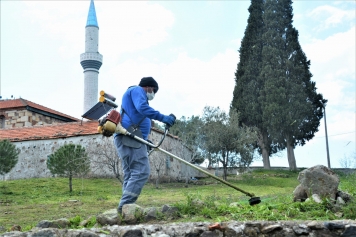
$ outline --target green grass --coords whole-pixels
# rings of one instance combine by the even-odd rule
[[[189,184],[187,188],[183,183],[163,183],[157,190],[152,182],[146,184],[137,202],[141,207],[159,207],[166,203],[178,207],[180,213],[178,221],[224,221],[235,220],[239,221],[256,220],[325,220],[341,219],[331,211],[329,200],[324,200],[320,205],[313,202],[296,203],[292,201],[292,192],[298,184],[297,177],[299,172],[258,170],[252,173],[241,176],[228,176],[228,182],[247,192],[252,193],[261,198],[262,202],[254,206],[250,206],[248,201],[250,197],[211,178],[200,180],[206,185],[197,185]],[[0,181],[0,225],[8,230],[14,225],[20,225],[23,231],[31,229],[41,220],[53,220],[61,218],[69,218],[73,227],[78,226],[80,221],[91,218],[90,222],[95,223],[95,216],[107,210],[116,208],[121,196],[121,183],[115,179],[73,179],[73,192],[69,193],[68,178],[42,178],[5,181]],[[354,184],[356,180],[356,174],[350,175],[339,175],[340,181],[339,189],[347,192],[356,197],[356,188]],[[356,202],[352,202],[343,210],[345,219],[356,219]],[[195,204],[197,199],[202,201],[200,205]],[[235,206],[229,206],[235,202]]]

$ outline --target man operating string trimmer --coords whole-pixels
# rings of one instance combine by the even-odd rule
[[[217,180],[232,188],[245,194],[250,197],[249,202],[250,205],[255,205],[261,202],[260,198],[218,177],[179,157],[159,147],[166,135],[170,126],[174,125],[176,117],[172,114],[166,116],[155,110],[149,106],[148,101],[153,99],[158,90],[158,83],[151,77],[143,77],[138,86],[129,87],[122,97],[122,103],[121,114],[115,110],[111,110],[105,118],[99,121],[98,132],[108,137],[114,135],[114,143],[117,149],[119,157],[122,159],[122,164],[124,176],[123,189],[123,194],[118,206],[118,212],[122,214],[122,209],[125,204],[130,204],[135,203],[144,185],[147,181],[150,173],[147,146],[154,149],[162,152],[178,160],[184,164],[203,173],[208,176]],[[156,146],[147,140],[151,127],[151,119],[157,120],[165,123],[165,132],[161,141]],[[119,107],[113,102],[116,98],[101,91],[100,103],[104,103],[114,108]]]
[[[149,106],[148,100],[152,100],[159,89],[158,84],[152,77],[143,77],[138,86],[133,86],[129,87],[122,97],[121,124],[128,131],[146,140],[151,129],[151,119],[157,120],[162,122],[169,126],[173,125],[176,119],[173,114],[166,116]],[[135,203],[143,187],[147,181],[150,173],[150,168],[147,149],[146,145],[141,143],[130,137],[119,133],[114,133],[114,144],[118,152],[119,157],[122,159],[122,164],[124,176],[122,191],[122,196],[118,206],[118,212],[122,213],[122,205]]]

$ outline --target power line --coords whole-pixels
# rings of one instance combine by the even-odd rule
[[[328,137],[337,136],[346,134],[355,133],[355,131],[351,132],[350,132],[338,134],[332,135],[328,135]],[[325,136],[321,136],[319,137],[314,137],[317,138],[325,138]]]

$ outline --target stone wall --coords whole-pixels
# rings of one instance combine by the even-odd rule
[[[69,223],[68,221],[61,219],[52,227],[48,221],[43,221],[42,225],[48,227],[36,227],[29,231],[25,232],[18,232],[19,226],[15,226],[13,231],[0,234],[1,237],[36,237],[59,236],[71,236],[110,237],[114,236],[119,237],[137,236],[172,237],[184,237],[188,236],[195,237],[234,237],[238,236],[245,237],[295,237],[302,236],[325,237],[356,237],[356,221],[350,220],[322,221],[249,221],[243,222],[233,221],[221,223],[200,222],[188,223],[169,223],[130,225],[108,225],[101,228],[94,228],[74,229],[58,228],[59,225]]]
[[[91,160],[91,171],[88,177],[115,177],[114,173],[104,164],[107,156],[113,157],[117,157],[116,149],[113,145],[113,137],[107,138],[99,134],[94,135],[43,140],[21,141],[13,143],[20,152],[18,162],[12,170],[4,176],[4,180],[10,180],[30,178],[36,178],[53,177],[47,167],[47,158],[62,146],[69,143],[78,144],[86,148]],[[197,176],[199,172],[171,157],[159,151],[155,151],[150,154],[151,174],[150,179],[153,180],[157,178],[157,168],[159,171],[161,181],[170,180],[174,180]],[[177,139],[167,135],[160,147],[161,148],[185,160],[189,160],[191,152]],[[156,131],[152,131],[148,138],[156,145],[161,139],[162,134]]]
[[[4,111],[0,112],[0,116],[5,116],[2,118],[6,121],[3,122],[4,126],[4,128],[12,128],[27,127],[37,125],[49,124],[58,123],[62,123],[63,121],[53,118],[40,114],[23,109],[24,110],[12,110]]]

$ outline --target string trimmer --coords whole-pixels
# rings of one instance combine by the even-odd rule
[[[127,131],[120,123],[121,119],[120,113],[115,110],[112,110],[105,119],[100,122],[98,129],[99,132],[103,134],[109,135],[114,133],[121,134],[128,136],[138,141],[164,153],[197,170],[216,180],[217,180],[226,185],[232,188],[245,194],[250,197],[249,202],[250,205],[254,205],[260,203],[261,201],[260,197],[257,197],[252,193],[247,192],[220,178],[196,166],[177,156],[159,147],[167,133],[169,128],[169,127],[166,123],[164,135],[161,141],[156,145],[153,144]]]

